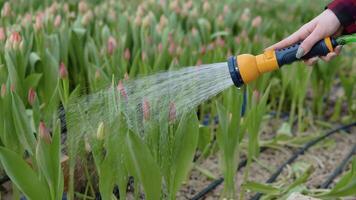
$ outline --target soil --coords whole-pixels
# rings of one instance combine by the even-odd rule
[[[306,184],[308,188],[317,188],[332,172],[349,152],[354,144],[356,144],[356,128],[352,127],[348,133],[343,131],[336,133],[326,140],[309,149],[304,155],[300,155],[298,159],[290,166],[286,167],[276,181],[281,183],[282,182],[292,181],[289,176],[294,163],[298,163],[312,165],[314,169]],[[271,175],[285,160],[289,158],[296,149],[297,148],[283,148],[283,150],[268,149],[260,154],[259,161],[258,163],[254,162],[251,167],[249,174],[248,180],[260,182],[265,182]],[[190,174],[189,180],[185,183],[180,191],[177,195],[177,199],[182,200],[190,199],[213,181],[204,175],[194,168]],[[217,177],[221,177],[218,160],[218,155],[211,155],[210,157],[199,164],[200,167],[208,170]],[[223,183],[202,199],[209,200],[219,199],[223,191]],[[273,124],[266,124],[268,125],[262,133],[260,138],[267,139],[272,137],[276,134],[272,131],[276,125],[274,120]],[[243,167],[235,178],[237,185],[237,192],[238,194],[241,184],[244,171]],[[248,199],[255,194],[251,192],[246,192],[245,199]],[[341,176],[339,175],[333,182],[337,181]],[[311,134],[312,130],[305,132]]]

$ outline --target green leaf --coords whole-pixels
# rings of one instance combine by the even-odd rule
[[[34,171],[19,155],[14,152],[3,147],[0,147],[0,159],[3,166],[7,174],[15,185],[24,193],[27,198],[31,200],[46,199],[51,199],[49,193],[47,185],[39,179],[37,175]]]
[[[176,138],[174,139],[173,156],[174,154],[173,163],[173,170],[174,174],[172,179],[173,183],[171,193],[175,196],[182,183],[186,178],[189,171],[192,165],[193,158],[194,156],[198,141],[199,131],[199,122],[195,113],[184,116],[179,124],[178,128],[176,132]]]
[[[39,136],[39,141],[36,150],[36,157],[38,166],[45,178],[49,187],[52,199],[61,199],[63,191],[63,177],[60,160],[61,160],[61,151],[60,128],[60,124],[58,120],[53,133],[52,143],[48,144],[43,140]]]
[[[24,84],[26,88],[26,93],[29,89],[30,88],[36,88],[38,84],[39,83],[42,76],[42,74],[40,73],[33,73],[31,74],[25,78],[24,83]]]
[[[27,150],[28,150],[31,155],[33,155],[35,147],[35,137],[31,128],[28,117],[27,118],[25,107],[23,103],[19,97],[16,93],[12,93],[12,116],[14,123],[16,132],[19,140],[26,149]]]
[[[254,182],[248,181],[242,185],[243,188],[256,192],[258,192],[266,194],[278,194],[280,193],[279,189],[273,186],[265,184]]]
[[[147,198],[149,200],[153,200],[160,199],[161,191],[161,176],[159,166],[155,162],[148,148],[136,134],[129,132],[126,137],[127,150],[130,155],[129,157],[136,173],[139,180],[142,184]]]
[[[32,68],[33,69],[34,69],[38,61],[39,62],[41,60],[39,56],[36,52],[31,52],[30,55],[29,59],[30,65]]]

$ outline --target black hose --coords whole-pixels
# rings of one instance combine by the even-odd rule
[[[319,187],[320,188],[325,189],[329,187],[329,186],[338,175],[342,173],[345,167],[349,162],[353,156],[354,155],[356,154],[356,144],[354,144],[352,149],[350,151],[344,158],[339,165],[330,175]]]
[[[330,131],[307,143],[301,148],[297,151],[285,162],[278,168],[266,182],[267,183],[273,183],[282,172],[285,167],[295,161],[297,158],[311,147],[321,141],[333,134],[336,133],[341,130],[345,130],[350,128],[356,125],[356,122],[353,122],[353,123],[341,126]],[[250,200],[259,200],[262,195],[262,193],[257,193],[257,194],[253,196]]]
[[[221,177],[217,179],[212,181],[208,186],[203,189],[191,198],[191,200],[198,200],[202,198],[217,187],[224,182],[224,178],[222,177]],[[247,162],[247,159],[243,159],[239,164],[237,170],[238,171],[242,168],[246,166]],[[260,153],[264,152],[267,148],[268,147],[261,147],[260,149]]]

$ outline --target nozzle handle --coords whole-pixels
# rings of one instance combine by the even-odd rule
[[[321,40],[315,44],[309,52],[300,59],[296,58],[296,54],[301,42],[299,42],[288,47],[279,50],[275,50],[275,52],[277,60],[279,67],[302,59],[307,59],[318,56],[324,56],[333,51],[334,49],[338,44],[335,39],[331,37],[328,37],[322,40]]]

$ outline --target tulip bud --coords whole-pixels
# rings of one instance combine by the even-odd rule
[[[127,80],[125,81],[129,80],[129,75],[126,71],[124,75],[124,80]]]
[[[200,59],[198,59],[196,65],[198,67],[202,65],[202,60]]]
[[[163,51],[163,46],[161,42],[159,43],[157,48],[159,53],[162,53]]]
[[[260,26],[262,22],[262,17],[260,16],[255,17],[252,21],[252,27],[255,27],[256,28]]]
[[[92,11],[90,10],[88,10],[84,15],[81,22],[83,26],[87,26],[92,20],[94,16],[93,15]]]
[[[161,14],[159,25],[161,28],[162,29],[168,24],[168,20],[166,16],[162,15]]]
[[[116,41],[114,37],[110,36],[108,39],[107,44],[107,51],[109,55],[112,55],[114,52],[117,46],[117,45]]]
[[[32,88],[30,88],[28,94],[28,101],[31,106],[33,106],[34,103],[36,99],[36,93],[34,89]]]
[[[10,91],[13,92],[15,91],[15,86],[16,85],[12,84],[10,86]]]
[[[61,16],[59,15],[57,15],[54,21],[54,27],[58,28],[60,26],[61,22]]]
[[[250,10],[247,8],[245,8],[240,18],[242,22],[243,21],[245,22],[248,21],[250,18]]]
[[[97,69],[95,73],[95,79],[97,80],[101,77],[101,73],[100,70]]]
[[[125,89],[123,84],[121,80],[120,80],[117,87],[117,91],[120,92],[121,96],[123,96],[125,99],[126,101],[128,97]]]
[[[151,23],[152,19],[151,21],[151,15],[147,15],[147,17],[146,15],[142,21],[142,26],[144,27],[148,27]]]
[[[96,136],[98,140],[103,140],[105,135],[104,130],[104,123],[102,122],[100,122],[98,127]]]
[[[54,15],[57,11],[58,7],[58,3],[56,1],[52,3],[48,10],[51,15]]]
[[[86,2],[82,0],[83,1],[80,1],[78,5],[78,9],[79,13],[83,14],[88,10],[88,6]]]
[[[176,52],[175,51],[176,48],[174,42],[171,42],[168,50],[170,55],[172,55]]]
[[[1,86],[1,97],[3,98],[6,94],[6,85],[3,83]]]
[[[70,11],[69,6],[69,4],[68,3],[64,3],[62,9],[63,7],[63,11],[66,13],[68,13]]]
[[[20,44],[22,40],[21,36],[19,32],[13,31],[15,32],[12,32],[10,36],[7,40],[5,46],[5,48],[14,50],[18,50],[20,46]]]
[[[252,99],[255,100],[253,101],[257,103],[259,101],[260,97],[260,92],[258,90],[254,90],[252,94]]]
[[[64,63],[62,62],[61,61],[59,68],[59,74],[61,79],[66,79],[68,76],[68,72],[66,67]]]
[[[170,102],[169,107],[169,122],[174,122],[176,118],[176,107],[174,103],[172,102]]]
[[[129,61],[131,57],[131,54],[129,49],[127,48],[126,47],[124,54],[124,59],[127,61]]]
[[[217,37],[216,41],[214,42],[216,42],[216,46],[223,47],[224,47],[225,43],[224,39],[220,38],[222,37]]]
[[[32,24],[32,14],[28,13],[26,13],[21,22],[22,26],[26,27]]]
[[[141,16],[137,15],[136,16],[134,20],[134,23],[137,27],[140,26],[142,21]]]
[[[150,117],[150,105],[148,101],[149,100],[144,99],[143,101],[142,108],[144,120],[148,121]]]
[[[3,27],[0,27],[0,42],[1,42],[5,41],[6,37],[5,31]]]
[[[7,17],[11,15],[11,7],[9,2],[5,2],[2,9],[1,14],[2,17]]]
[[[41,138],[45,143],[50,144],[51,144],[51,137],[50,133],[45,124],[42,120],[39,125],[39,135],[38,133],[39,138]]]
[[[206,0],[203,5],[203,11],[206,13],[210,11],[210,3]]]
[[[36,31],[38,31],[42,29],[43,27],[44,13],[40,13],[36,15],[34,28],[35,28]]]
[[[144,52],[141,52],[141,58],[143,61],[147,60],[147,56],[146,52],[142,51]]]
[[[206,52],[206,46],[204,45],[202,45],[200,49],[200,52],[203,56]]]

